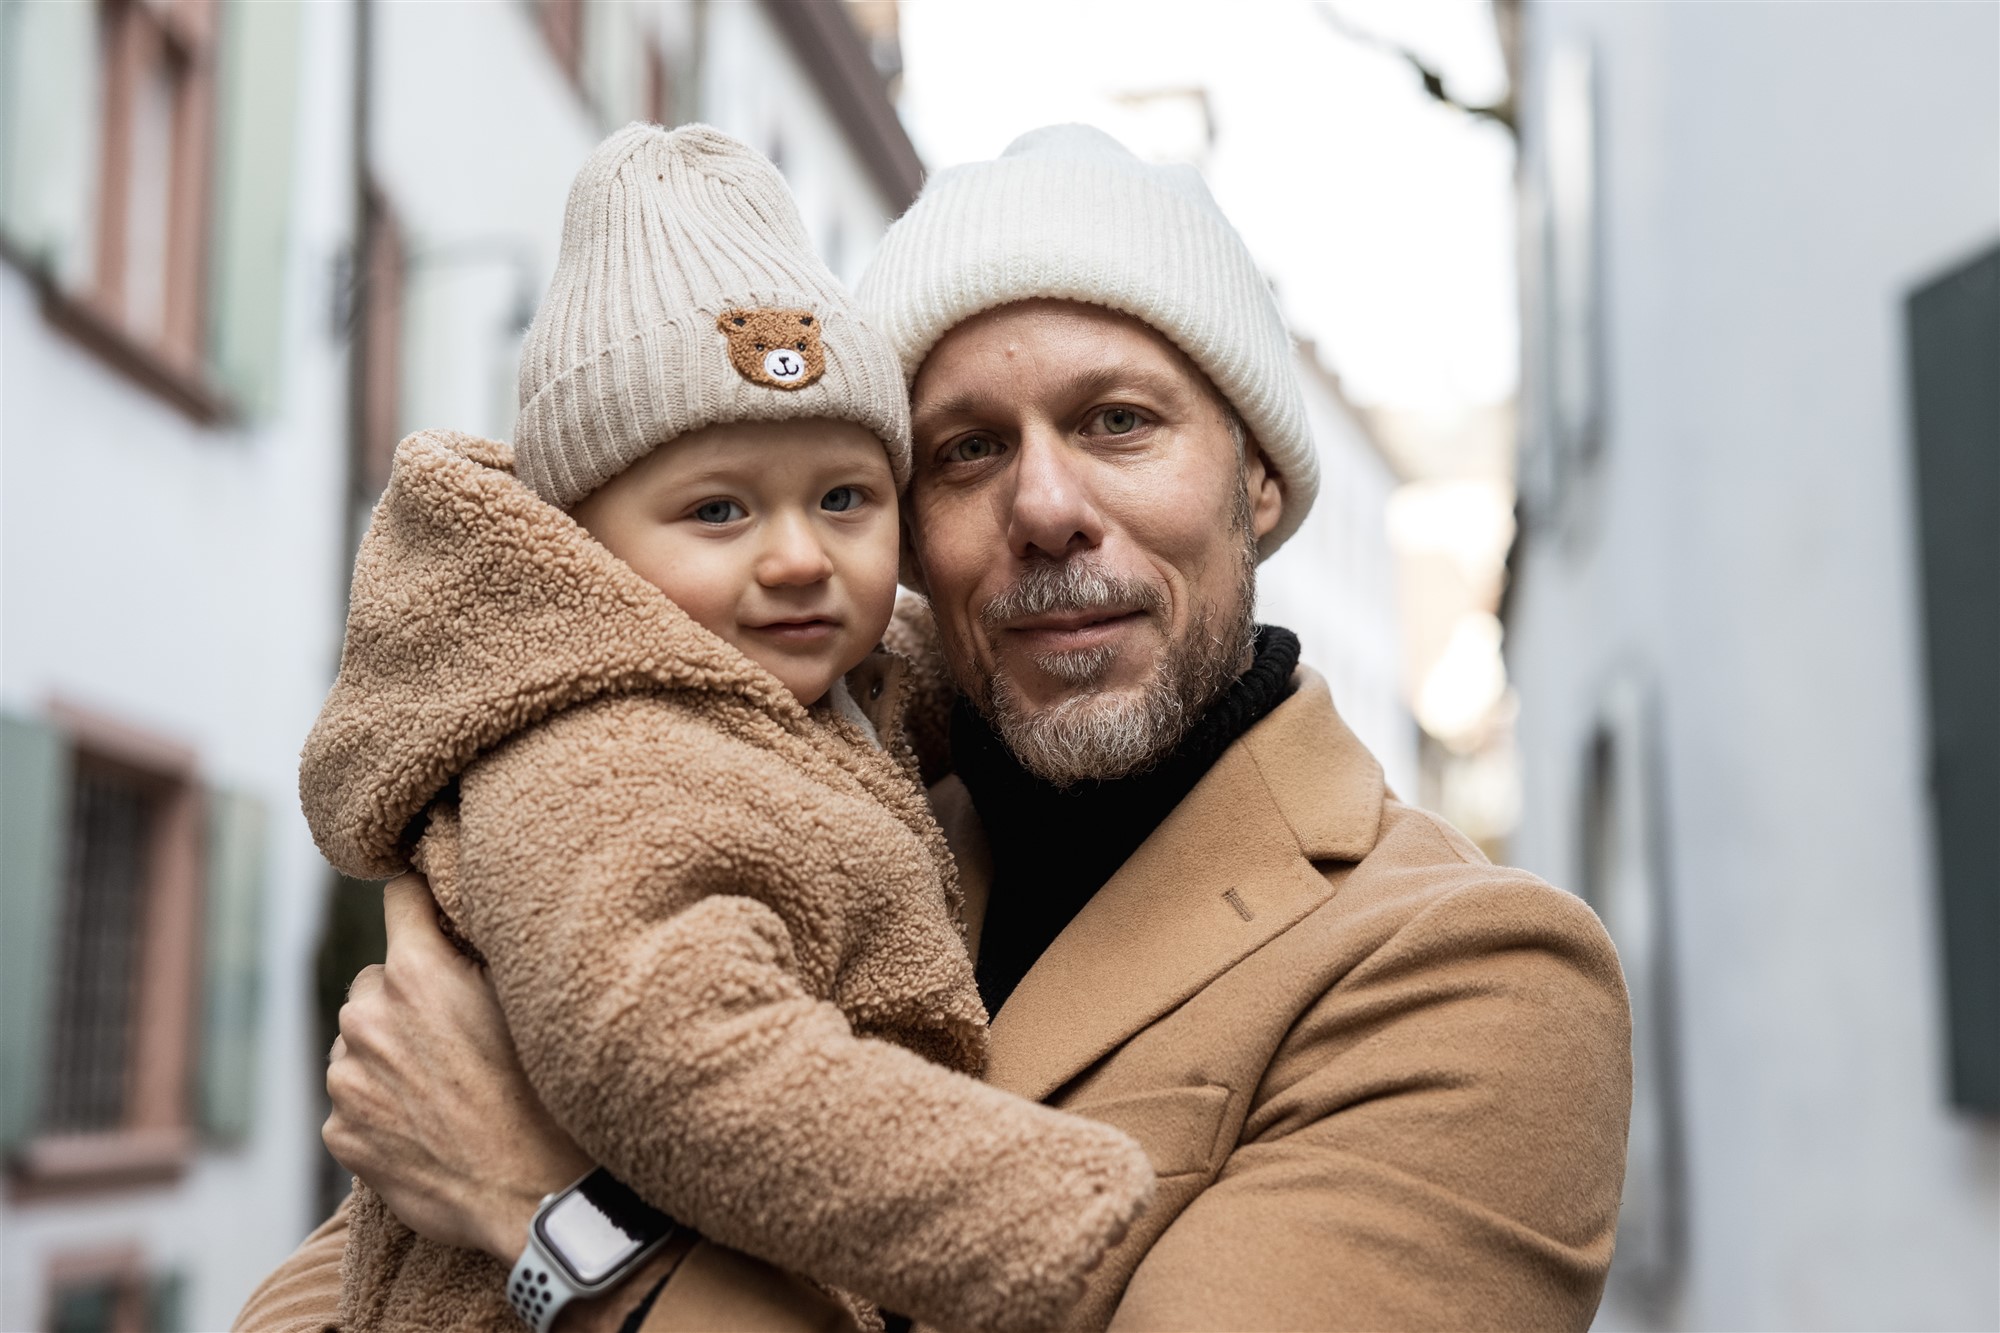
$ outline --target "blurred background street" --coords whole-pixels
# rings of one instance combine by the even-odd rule
[[[1636,1092],[1618,1256],[1598,1326],[1608,1329],[2000,1329],[2000,861],[1987,847],[2000,827],[2000,3],[1540,3],[1535,0],[440,0],[0,0],[0,1198],[0,1330],[216,1330],[346,1188],[319,1143],[322,1056],[345,982],[380,949],[379,893],[329,871],[297,810],[296,755],[337,665],[350,559],[402,434],[432,425],[509,436],[518,343],[552,269],[569,179],[602,135],[632,119],[711,122],[777,162],[825,259],[851,283],[930,170],[996,155],[1023,130],[1065,119],[1096,123],[1151,159],[1196,164],[1268,273],[1290,323],[1326,482],[1306,529],[1260,572],[1260,616],[1290,626],[1402,796],[1442,811],[1490,853],[1584,896],[1608,923],[1633,991]]]

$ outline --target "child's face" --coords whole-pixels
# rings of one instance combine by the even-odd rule
[[[711,426],[670,441],[575,506],[571,515],[597,539],[701,624],[774,674],[803,703],[813,703],[879,643],[893,611],[899,547],[896,493],[884,446],[872,433],[852,423],[817,420]]]

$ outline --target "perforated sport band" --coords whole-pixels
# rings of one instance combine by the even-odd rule
[[[581,1293],[569,1282],[559,1265],[544,1250],[540,1239],[531,1226],[527,1244],[510,1274],[507,1289],[508,1298],[516,1313],[537,1333],[547,1333],[561,1309]]]

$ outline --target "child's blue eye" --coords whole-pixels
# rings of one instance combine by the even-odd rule
[[[821,508],[833,512],[844,512],[852,509],[861,503],[861,495],[855,487],[839,487],[830,491],[822,498]]]
[[[738,518],[747,516],[747,512],[733,500],[716,499],[702,503],[693,511],[693,515],[699,522],[718,525],[730,522]]]

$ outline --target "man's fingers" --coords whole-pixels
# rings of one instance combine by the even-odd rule
[[[346,997],[349,1002],[363,999],[372,994],[384,984],[382,964],[369,964],[361,969],[350,984]]]
[[[442,939],[438,924],[437,909],[424,876],[415,872],[407,872],[386,883],[384,890],[384,917],[388,948],[393,951],[401,938],[405,944],[421,940],[428,936]]]

